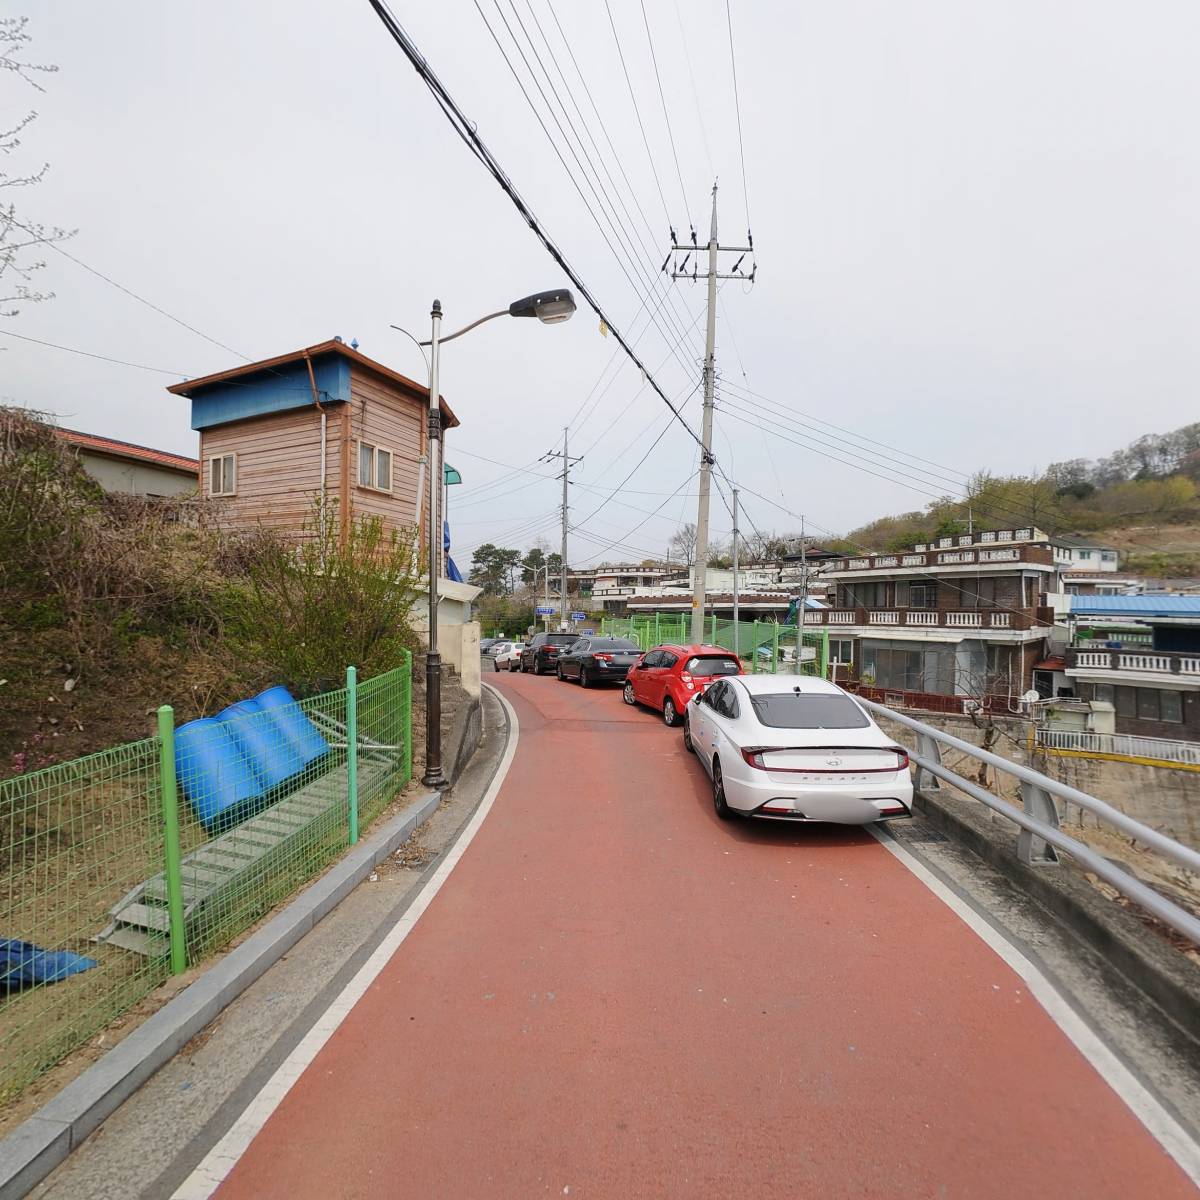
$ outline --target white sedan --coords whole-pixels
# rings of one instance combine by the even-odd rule
[[[723,819],[735,814],[775,820],[863,824],[912,815],[913,792],[907,752],[889,739],[851,695],[830,682],[803,676],[755,675],[723,678],[688,704],[684,727],[684,745],[698,756],[711,777],[716,814]]]
[[[510,673],[520,670],[520,661],[521,653],[525,648],[525,644],[520,642],[502,642],[497,652],[491,655],[495,673],[507,668]]]

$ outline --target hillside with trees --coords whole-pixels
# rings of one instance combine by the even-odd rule
[[[894,551],[919,542],[980,530],[1035,525],[1049,533],[1104,537],[1123,551],[1124,565],[1130,570],[1161,576],[1196,574],[1200,567],[1200,428],[1200,421],[1164,434],[1147,434],[1107,457],[1095,461],[1079,458],[1052,463],[1042,475],[1002,476],[981,472],[971,478],[963,496],[945,496],[918,510],[881,518],[850,532],[836,548]]]

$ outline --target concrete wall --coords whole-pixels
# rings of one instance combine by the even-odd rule
[[[996,721],[998,736],[991,748],[994,753],[1031,767],[1058,781],[1097,797],[1132,817],[1188,845],[1200,848],[1200,772],[1127,762],[1060,755],[1029,749],[1029,722],[1003,718]],[[913,712],[912,717],[977,746],[982,743],[984,731],[967,717]],[[975,781],[981,764],[968,756],[943,748],[942,764]],[[878,724],[901,744],[915,748],[915,734],[900,724],[881,717]],[[1061,817],[1064,827],[1095,827],[1097,818],[1071,805]],[[1015,781],[1005,776],[1004,799],[1017,800]],[[989,769],[988,784],[994,787],[994,775]]]
[[[79,457],[84,470],[101,485],[106,492],[128,493],[136,495],[161,496],[185,495],[199,491],[198,476],[163,466],[118,459],[81,449]]]
[[[472,698],[478,698],[481,693],[481,669],[479,645],[481,629],[477,621],[463,624],[438,623],[439,650],[445,664],[452,666],[457,673],[464,691]]]

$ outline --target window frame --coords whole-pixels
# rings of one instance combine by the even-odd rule
[[[358,438],[358,451],[356,484],[359,488],[387,495],[394,494],[394,473],[395,453],[393,448],[383,444],[370,442],[364,438]],[[388,486],[384,487],[373,481],[379,478],[379,456],[381,452],[388,456],[389,467]],[[362,477],[363,471],[363,449],[370,451],[371,473],[372,482],[364,482]]]
[[[1170,689],[1159,689],[1159,708],[1160,712],[1159,721],[1166,724],[1184,724],[1184,693]],[[1179,715],[1168,715],[1167,706],[1164,701],[1169,696],[1177,707],[1173,708],[1173,712]]]
[[[208,455],[208,474],[207,483],[209,496],[213,498],[223,498],[237,495],[238,470],[236,451]],[[227,459],[231,463],[232,473],[232,486],[228,489],[214,490],[212,485],[214,464],[222,464],[219,469],[223,486],[224,482],[224,463]]]

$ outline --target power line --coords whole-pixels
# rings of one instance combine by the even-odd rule
[[[626,259],[637,273],[641,268],[644,281],[648,280],[652,291],[654,281],[631,248],[614,218],[615,213],[605,208],[598,191],[584,167],[561,122],[548,95],[534,72],[522,46],[517,40],[497,0],[493,0],[497,12],[524,63],[530,76],[577,166],[625,256],[625,260],[621,257],[550,132],[537,105],[529,93],[516,68],[484,12],[479,0],[474,0],[475,7],[554,152],[619,267],[636,294],[641,294],[640,285],[634,281],[626,265]]]
[[[188,379],[188,374],[184,372],[159,368],[90,352],[15,333],[7,329],[0,329],[0,335],[102,361],[150,372],[168,375],[181,379]]]
[[[747,184],[740,104],[731,13],[731,0],[726,0],[726,8],[735,109],[737,122],[739,150],[747,223],[747,242],[753,247]]]
[[[587,286],[526,203],[476,130],[382,0],[368,0],[387,31],[408,59],[463,142],[485,167],[508,197],[533,233],[575,286],[587,304],[606,325],[638,368],[644,373],[656,393],[693,440],[700,444],[700,438],[684,419]]]
[[[702,140],[709,169],[709,175],[715,178],[716,172],[708,140],[706,128],[703,116],[686,33],[679,5],[679,0],[675,0],[675,8],[685,60],[688,70],[692,93]]]
[[[203,332],[183,319],[178,317],[70,253],[53,241],[43,242],[62,256],[131,298],[210,343],[248,362],[252,361],[250,357]],[[36,236],[36,231],[18,220],[10,214],[6,214],[6,220]]]
[[[684,184],[679,158],[671,124],[649,22],[644,0],[640,0],[646,35],[668,135],[676,168],[685,215],[688,215],[689,225],[694,225],[690,217],[686,188]]]
[[[664,211],[664,216],[669,227],[671,224],[670,215],[644,125],[626,62],[609,1],[605,0],[605,5],[615,43],[637,122],[640,130],[647,156]]]

